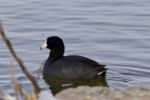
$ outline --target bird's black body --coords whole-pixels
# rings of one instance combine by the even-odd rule
[[[105,73],[106,70],[105,65],[102,65],[98,63],[97,62],[85,57],[74,55],[67,56],[63,56],[65,47],[64,46],[63,40],[56,36],[53,36],[48,38],[46,44],[47,42],[47,48],[51,50],[51,51],[47,60],[44,65],[43,72],[50,75],[60,78],[65,79],[90,79],[95,78],[103,73]]]
[[[49,56],[44,65],[43,70],[43,77],[47,84],[50,85],[50,89],[51,89],[53,94],[55,94],[62,90],[66,88],[72,87],[76,87],[81,85],[96,86],[108,86],[106,81],[105,78],[105,74],[106,70],[105,65],[102,65],[93,60],[92,60],[88,58],[76,55],[74,55],[64,56],[64,52],[65,48],[63,41],[63,40],[56,36],[51,36],[53,37],[49,37],[42,47],[47,48],[51,50]]]
[[[72,55],[70,56],[65,56],[53,62],[50,62],[50,57],[47,61],[44,66],[44,72],[50,75],[53,75],[59,78],[70,79],[89,79],[94,78],[98,76],[98,73],[102,72],[106,70],[104,67],[106,65],[101,65],[94,61],[84,57]]]

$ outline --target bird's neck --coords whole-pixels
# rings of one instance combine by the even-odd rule
[[[49,58],[48,59],[52,62],[53,62],[59,59],[60,58],[62,58],[64,54],[64,50],[62,49],[63,50],[58,49],[54,49],[53,51],[52,49],[49,55]]]

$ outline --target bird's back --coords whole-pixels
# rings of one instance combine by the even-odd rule
[[[72,55],[70,56],[65,56],[59,59],[54,62],[44,66],[44,72],[45,72],[50,75],[52,75],[59,78],[68,79],[90,79],[95,77],[101,74],[98,73],[101,73],[102,71],[102,73],[106,71],[105,66],[106,65],[101,65],[98,63],[92,60],[85,57]]]

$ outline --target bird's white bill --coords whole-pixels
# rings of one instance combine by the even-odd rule
[[[47,48],[47,41],[46,41],[41,45],[40,50]]]

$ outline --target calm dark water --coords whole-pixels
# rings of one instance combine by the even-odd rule
[[[135,85],[146,85],[150,83],[150,60],[150,17],[150,1],[148,0],[93,0],[64,0],[66,1],[53,0],[0,0],[0,19],[2,19],[7,34],[10,38],[17,51],[24,61],[24,62],[28,67],[29,71],[35,76],[38,76],[38,71],[44,59],[46,59],[48,55],[49,50],[40,51],[39,47],[48,36],[56,35],[63,38],[66,46],[66,50],[65,55],[76,54],[88,57],[97,61],[102,64],[106,64],[108,69],[107,76],[107,81],[110,87],[116,88],[119,87],[123,87]],[[10,70],[10,62],[12,58],[9,53],[5,45],[0,38],[0,87],[11,93],[13,92],[11,85],[10,74],[8,74]],[[26,78],[16,63],[14,61],[15,69],[15,74],[16,78],[20,80],[24,87],[30,90],[31,89],[30,82]],[[45,89],[47,84],[41,79],[39,79],[39,84]]]

